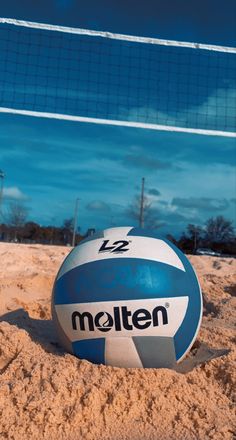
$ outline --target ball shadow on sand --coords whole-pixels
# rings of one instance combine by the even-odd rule
[[[6,313],[0,317],[0,322],[4,321],[16,326],[20,329],[24,330],[28,333],[30,337],[35,343],[39,343],[42,347],[46,351],[60,356],[65,354],[65,351],[60,344],[57,337],[55,328],[52,320],[38,319],[31,318],[28,313],[23,308],[19,308],[19,309]]]

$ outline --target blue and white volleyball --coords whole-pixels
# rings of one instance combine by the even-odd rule
[[[62,264],[54,284],[52,303],[52,313],[61,342],[68,351],[81,359],[85,359],[94,363],[123,367],[140,367],[149,368],[172,367],[184,357],[191,347],[198,333],[202,315],[202,295],[196,275],[190,263],[184,254],[170,242],[147,230],[130,227],[118,227],[104,230],[84,240],[74,248]]]

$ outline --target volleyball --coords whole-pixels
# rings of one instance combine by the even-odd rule
[[[190,349],[198,333],[202,315],[202,296],[197,277],[187,257],[169,241],[148,230],[131,227],[117,227],[104,230],[84,240],[72,250],[63,263],[55,279],[52,298],[52,314],[60,341],[66,350],[78,357],[94,363],[123,367],[156,368],[167,367],[172,368],[177,362],[181,361]]]

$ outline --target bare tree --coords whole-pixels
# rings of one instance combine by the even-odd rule
[[[137,194],[134,198],[133,202],[128,206],[127,213],[130,217],[138,223],[139,223],[140,217],[140,196],[138,195]],[[146,218],[151,208],[151,204],[147,196],[143,196],[143,208],[144,218],[146,221]]]
[[[188,234],[190,238],[193,242],[193,251],[197,251],[196,250],[198,246],[198,243],[201,237],[201,235],[203,231],[201,227],[193,224],[189,224],[187,227]]]
[[[206,224],[205,235],[206,240],[213,242],[224,242],[232,240],[235,236],[232,221],[226,219],[222,216],[218,216],[218,217],[209,219]]]
[[[165,224],[165,223],[161,222],[157,217],[158,213],[156,209],[154,208],[153,207],[151,202],[149,198],[145,195],[143,197],[143,210],[144,226],[149,229],[155,229],[159,228]],[[131,219],[135,220],[136,223],[139,224],[140,218],[140,196],[136,195],[132,203],[128,206],[127,210],[127,214]]]
[[[21,203],[17,202],[10,204],[8,210],[8,223],[12,226],[16,227],[17,228],[23,226],[26,220],[28,213],[28,208],[26,208],[26,206]]]
[[[63,221],[62,232],[63,230],[64,243],[67,244],[71,243],[72,239],[74,224],[74,220],[71,216],[71,218],[66,219]]]
[[[68,219],[66,219],[63,221],[63,225],[62,227],[67,230],[71,232],[73,232],[74,220],[72,217]]]
[[[22,203],[16,202],[15,203],[11,203],[8,208],[8,214],[7,216],[8,220],[8,224],[14,228],[15,230],[15,239],[17,239],[17,233],[19,228],[20,228],[25,224],[28,213],[28,208],[24,205]]]

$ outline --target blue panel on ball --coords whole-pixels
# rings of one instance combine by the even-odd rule
[[[78,357],[81,359],[85,359],[96,364],[105,364],[105,338],[99,338],[97,339],[87,339],[76,341],[72,343],[73,353]]]
[[[67,272],[56,281],[54,288],[54,304],[82,303],[91,302],[154,298],[176,297],[188,295],[197,285],[195,275],[194,279],[190,274],[170,265],[154,261],[135,258],[118,258],[114,259],[99,260],[76,267]]]

